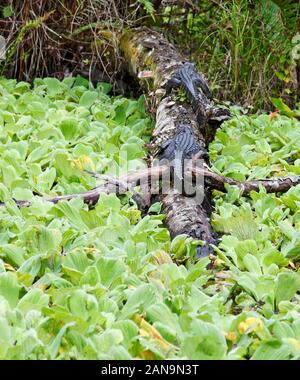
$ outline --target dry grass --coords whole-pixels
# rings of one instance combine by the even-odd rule
[[[4,3],[12,8],[12,14],[8,17],[0,19],[0,26],[1,34],[7,39],[7,49],[6,60],[1,62],[0,73],[21,80],[31,81],[36,77],[55,76],[60,79],[68,75],[82,74],[93,81],[109,81],[117,83],[117,75],[121,70],[122,61],[119,56],[115,35],[126,26],[132,25],[138,21],[141,13],[141,3],[124,0],[61,0],[57,1],[41,0],[28,0],[17,2],[10,0]]]

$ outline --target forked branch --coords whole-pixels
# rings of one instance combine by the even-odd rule
[[[156,187],[163,177],[170,169],[167,165],[161,165],[133,172],[118,178],[111,177],[92,172],[90,174],[104,181],[104,184],[89,191],[73,194],[63,195],[52,197],[43,197],[42,200],[54,203],[61,201],[70,201],[71,199],[82,198],[84,202],[91,205],[96,203],[102,193],[109,194],[114,193],[118,195],[124,195],[127,191],[131,191],[136,196],[135,200],[139,208],[144,208],[143,196],[132,189],[137,186],[147,183],[151,192],[151,185]],[[205,185],[222,192],[226,192],[226,185],[233,185],[239,187],[242,195],[249,196],[251,191],[259,191],[260,187],[264,187],[267,193],[282,193],[288,191],[290,188],[300,184],[300,175],[292,176],[288,176],[276,179],[265,179],[246,181],[239,181],[232,178],[222,176],[212,171],[206,164],[203,168],[192,166],[186,167],[186,174],[191,176],[193,182],[197,182],[198,177],[203,177]],[[30,207],[31,201],[20,200],[15,203],[20,207]],[[5,206],[3,202],[0,205]]]

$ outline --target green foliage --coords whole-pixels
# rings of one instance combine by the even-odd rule
[[[270,98],[275,107],[283,114],[290,117],[295,117],[300,116],[300,112],[294,111],[290,109],[287,104],[285,104],[281,98],[276,98],[272,97]]]
[[[53,195],[88,190],[98,183],[82,170],[87,169],[109,174],[126,169],[119,151],[126,151],[130,157],[129,167],[135,169],[143,163],[143,142],[152,123],[145,115],[142,98],[136,101],[107,95],[108,87],[104,83],[94,88],[82,78],[68,78],[61,82],[51,78],[37,79],[32,87],[27,83],[0,79],[0,168],[1,180],[0,195],[7,205],[0,208],[0,359],[175,359],[300,359],[299,289],[300,281],[297,261],[299,257],[299,220],[300,185],[281,195],[252,192],[250,200],[240,196],[238,188],[228,187],[226,194],[215,193],[215,209],[213,223],[216,230],[224,234],[220,246],[215,248],[217,257],[212,270],[208,269],[209,259],[194,260],[197,242],[181,234],[170,242],[169,232],[164,228],[159,202],[152,206],[148,215],[141,217],[140,211],[126,198],[120,199],[113,195],[102,195],[94,208],[90,208],[80,199],[54,204],[41,200],[39,195]],[[231,176],[236,173],[244,178],[290,174],[297,172],[299,121],[281,115],[250,117],[237,115],[219,130],[209,149],[215,170]],[[11,197],[33,201],[30,207],[18,209]],[[171,259],[188,259],[185,265],[176,265]],[[284,161],[289,156],[295,158],[294,164]]]
[[[226,272],[227,281],[233,285],[232,311],[256,310],[256,316],[247,318],[238,325],[239,334],[246,334],[251,341],[248,347],[248,355],[254,359],[280,359],[299,358],[299,336],[293,326],[298,324],[297,319],[289,319],[292,313],[299,310],[300,277],[297,260],[299,259],[299,231],[298,202],[300,186],[298,185],[280,196],[273,194],[267,194],[263,188],[258,192],[252,192],[249,199],[240,196],[239,189],[229,186],[227,195],[215,191],[215,202],[216,208],[212,220],[215,230],[224,233],[220,246],[216,248],[220,267],[229,268]],[[300,133],[300,122],[295,119],[273,114],[249,117],[240,115],[225,124],[217,133],[215,141],[210,145],[210,154],[214,161],[214,169],[227,176],[244,180],[298,174],[298,151],[296,135]],[[286,158],[292,159],[293,163],[287,163]]]
[[[154,18],[154,11],[153,2],[150,0],[138,0],[138,3],[140,3],[148,14],[152,16],[153,20]]]
[[[13,13],[12,8],[8,5],[7,5],[2,8],[2,12],[3,18],[7,18],[10,17]]]
[[[254,1],[238,0],[232,1],[203,1],[198,5],[197,12],[193,8],[184,11],[180,5],[166,7],[164,22],[170,31],[169,38],[180,45],[198,65],[201,71],[207,74],[215,96],[222,99],[245,105],[250,105],[256,109],[270,109],[270,96],[281,96],[291,105],[295,104],[297,88],[297,80],[295,76],[295,62],[291,60],[292,39],[298,32],[298,24],[300,13],[300,0],[273,1],[269,0]]]
[[[272,176],[277,177],[288,175],[294,175],[300,173],[299,167],[300,161],[299,151],[300,147],[299,143],[300,139],[300,122],[296,119],[270,113],[270,115],[263,115],[250,117],[243,115],[238,116],[226,124],[217,132],[215,141],[210,146],[210,156],[213,161],[213,167],[217,172],[221,172],[227,176],[240,180],[263,178]],[[294,164],[290,164],[286,159],[291,159]],[[299,114],[299,111],[293,111],[293,114]]]
[[[126,169],[134,170],[146,164],[141,159],[144,155],[144,141],[140,138],[148,133],[151,123],[145,116],[142,97],[139,101],[120,98],[110,98],[107,94],[107,85],[99,84],[96,89],[79,78],[68,78],[61,82],[54,78],[36,79],[31,89],[28,83],[1,79],[0,84],[1,99],[0,103],[1,143],[0,151],[1,181],[16,199],[32,199],[32,192],[42,195],[48,195],[78,192],[93,188],[96,182],[85,170],[114,175],[122,174]],[[126,161],[125,153],[130,159],[130,163]]]

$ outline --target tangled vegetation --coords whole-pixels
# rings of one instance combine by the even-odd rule
[[[7,52],[5,60],[0,61],[0,73],[21,80],[33,81],[36,77],[54,76],[60,79],[67,75],[80,73],[95,83],[101,81],[110,81],[116,93],[129,94],[132,90],[124,78],[123,61],[118,52],[117,35],[127,27],[151,26],[162,32],[185,53],[188,59],[195,62],[203,73],[207,75],[215,97],[258,110],[269,110],[274,107],[269,97],[282,97],[290,107],[294,107],[299,91],[300,74],[299,65],[293,56],[292,51],[299,42],[299,29],[300,0],[221,0],[207,1],[175,0],[64,0],[54,1],[44,0],[38,1],[28,0],[17,2],[6,0],[0,8],[0,25],[1,33],[7,40]]]
[[[1,176],[0,197],[7,205],[0,208],[0,359],[123,359],[138,358],[153,359],[176,358],[201,359],[300,359],[299,238],[299,219],[300,185],[281,195],[252,192],[250,198],[241,197],[238,189],[230,186],[226,195],[215,191],[213,225],[222,237],[212,268],[208,268],[209,258],[195,260],[196,244],[202,244],[180,235],[171,242],[158,204],[153,205],[144,218],[128,194],[120,199],[113,195],[102,195],[94,208],[89,208],[80,199],[54,204],[41,200],[41,196],[78,192],[95,187],[96,181],[84,169],[108,174],[125,168],[119,151],[125,151],[130,158],[129,167],[133,170],[143,166],[144,143],[152,123],[145,113],[142,98],[138,100],[107,96],[110,85],[101,82],[96,88],[80,77],[59,81],[53,78],[37,79],[32,84],[5,79],[0,80],[0,162]],[[210,156],[216,171],[240,179],[299,173],[299,146],[300,122],[293,118],[274,114],[249,117],[238,115],[220,129],[210,147]],[[27,208],[17,208],[14,199],[29,199],[33,204]],[[188,258],[186,265],[174,263],[184,257]]]

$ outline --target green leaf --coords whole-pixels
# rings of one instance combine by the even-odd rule
[[[99,88],[102,93],[107,94],[111,91],[112,87],[113,86],[109,83],[102,82],[98,82],[97,84],[97,88]]]
[[[78,272],[83,273],[90,264],[90,261],[87,256],[86,253],[79,251],[75,251],[77,252],[71,252],[63,259],[62,263],[63,267],[68,268],[74,269]]]
[[[17,305],[18,309],[22,311],[23,312],[27,312],[31,310],[36,310],[41,311],[43,307],[47,307],[49,300],[49,296],[41,291],[41,290],[36,288],[34,289],[30,289],[20,300]]]
[[[34,198],[32,191],[28,189],[18,187],[14,189],[13,190],[12,195],[14,199],[19,200],[25,200],[32,201]]]
[[[298,115],[288,107],[281,98],[276,98],[272,97],[270,98],[275,107],[283,114],[288,116],[289,117],[295,117]]]
[[[178,337],[181,337],[182,333],[181,327],[179,323],[178,316],[169,309],[166,305],[162,303],[158,303],[150,306],[146,311],[148,317],[151,322],[155,324],[155,327],[159,329],[164,337],[164,338],[174,340]]]
[[[12,330],[11,326],[9,324],[8,320],[2,317],[0,317],[0,356],[1,360],[6,359],[7,359],[7,352],[12,344],[11,340]]]
[[[110,258],[102,257],[104,258],[99,258],[99,259],[96,264],[96,267],[99,273],[101,281],[101,283],[107,287],[109,287],[118,280],[120,280],[117,282],[121,282],[122,275],[126,272],[126,268],[122,261],[114,258]]]
[[[15,246],[16,245],[10,244],[4,244],[6,245],[2,245],[2,247],[0,249],[4,254],[7,261],[8,262],[14,264],[12,265],[21,266],[24,262],[25,261],[24,258],[25,252],[23,248]]]
[[[153,4],[151,0],[138,0],[139,3],[142,4],[147,13],[151,15],[152,19],[155,20],[154,13],[154,9]]]
[[[148,284],[143,284],[136,288],[129,296],[125,305],[122,310],[122,314],[123,318],[127,318],[133,315],[138,312],[142,313],[146,309],[155,302],[155,295],[152,286]]]
[[[297,260],[300,256],[300,240],[297,242],[296,243],[294,239],[289,246],[286,247],[291,249],[287,249],[287,252],[285,254],[286,257],[290,259]],[[292,248],[289,247],[293,246],[292,247]]]
[[[79,133],[79,131],[78,120],[74,118],[68,118],[70,119],[65,119],[61,122],[59,126],[66,140],[71,140],[75,138]]]
[[[9,187],[11,186],[13,181],[14,181],[18,178],[17,173],[15,169],[12,165],[7,165],[2,168],[3,177],[3,181],[5,186]]]
[[[10,272],[3,272],[5,273],[0,273],[0,295],[4,297],[12,308],[16,306],[18,301],[20,287],[21,287],[15,274]]]
[[[61,242],[62,238],[60,231],[58,230],[41,227],[38,241],[38,245],[40,252],[44,253],[49,252],[57,251]]]
[[[79,104],[80,106],[88,108],[93,104],[98,97],[98,95],[96,91],[88,91],[84,92],[80,99]]]
[[[148,213],[152,213],[159,214],[161,212],[162,204],[161,202],[156,202],[152,204],[148,210]]]
[[[84,320],[88,320],[92,318],[93,317],[95,312],[97,312],[98,308],[98,304],[94,296],[88,294],[82,290],[78,289],[69,297],[68,298],[68,304],[70,312],[75,316],[77,316],[83,319]]]
[[[63,91],[62,85],[60,81],[58,79],[47,77],[49,78],[44,78],[43,80],[46,86],[47,91],[50,97],[51,96],[57,96],[57,95],[62,93]]]
[[[273,326],[273,334],[277,337],[275,338],[282,339],[288,337],[296,338],[293,330],[289,325],[289,324],[283,321],[276,321]]]
[[[88,88],[90,84],[89,80],[88,80],[85,78],[79,75],[77,75],[75,79],[74,86],[74,87],[79,86],[83,86],[87,88]]]
[[[100,350],[105,353],[109,351],[110,351],[110,349],[116,345],[120,344],[123,340],[123,336],[121,331],[116,329],[107,329],[109,330],[103,332],[99,337],[97,340],[97,345]]]
[[[248,254],[242,259],[247,270],[250,272],[256,273],[257,275],[261,275],[262,273],[260,265],[258,260],[254,255]]]
[[[113,329],[116,329],[121,331],[123,337],[122,342],[125,346],[125,347],[129,348],[132,342],[137,338],[139,330],[138,327],[133,321],[124,319],[126,320],[121,320],[116,322],[112,325]]]
[[[73,326],[75,325],[74,321],[63,326],[55,337],[50,345],[49,344],[48,350],[50,357],[53,361],[57,355],[58,351],[60,347],[61,341],[63,336],[66,332],[68,328]]]
[[[271,342],[265,343],[260,345],[251,358],[251,360],[285,360],[289,358],[289,353],[285,345],[284,345],[277,341],[278,342]]]
[[[49,169],[49,168],[42,172],[38,177],[37,189],[42,192],[46,192],[50,191],[53,185],[56,178],[56,172],[55,168],[54,169],[53,167]]]
[[[33,278],[39,273],[41,266],[41,258],[39,255],[35,255],[30,257],[25,261],[24,261],[18,270],[19,273],[24,274],[30,274],[32,277]]]
[[[82,204],[82,200],[78,199],[75,199],[70,202],[64,202],[66,201],[61,202],[56,205],[56,209],[57,209],[62,212],[65,217],[69,220],[71,224],[79,230],[82,231],[88,231],[88,226],[84,223],[80,214],[80,209]]]
[[[225,337],[223,333],[219,331],[217,327],[210,323],[199,320],[192,320],[191,326],[193,334],[189,333],[185,338],[183,342],[182,350],[182,354],[186,357],[192,360],[219,360],[224,359],[226,354],[227,348]]]
[[[8,6],[4,6],[2,9],[3,18],[7,18],[13,15],[13,10],[10,5],[6,5]]]
[[[279,273],[275,281],[275,298],[277,305],[282,301],[287,300],[291,300],[294,296],[296,292],[300,290],[300,278],[299,274],[292,272],[281,272],[283,273]]]
[[[171,247],[171,252],[175,254],[175,257],[179,257],[183,256],[186,252],[187,249],[186,244],[187,235],[181,234],[182,235],[178,235],[172,240]]]

